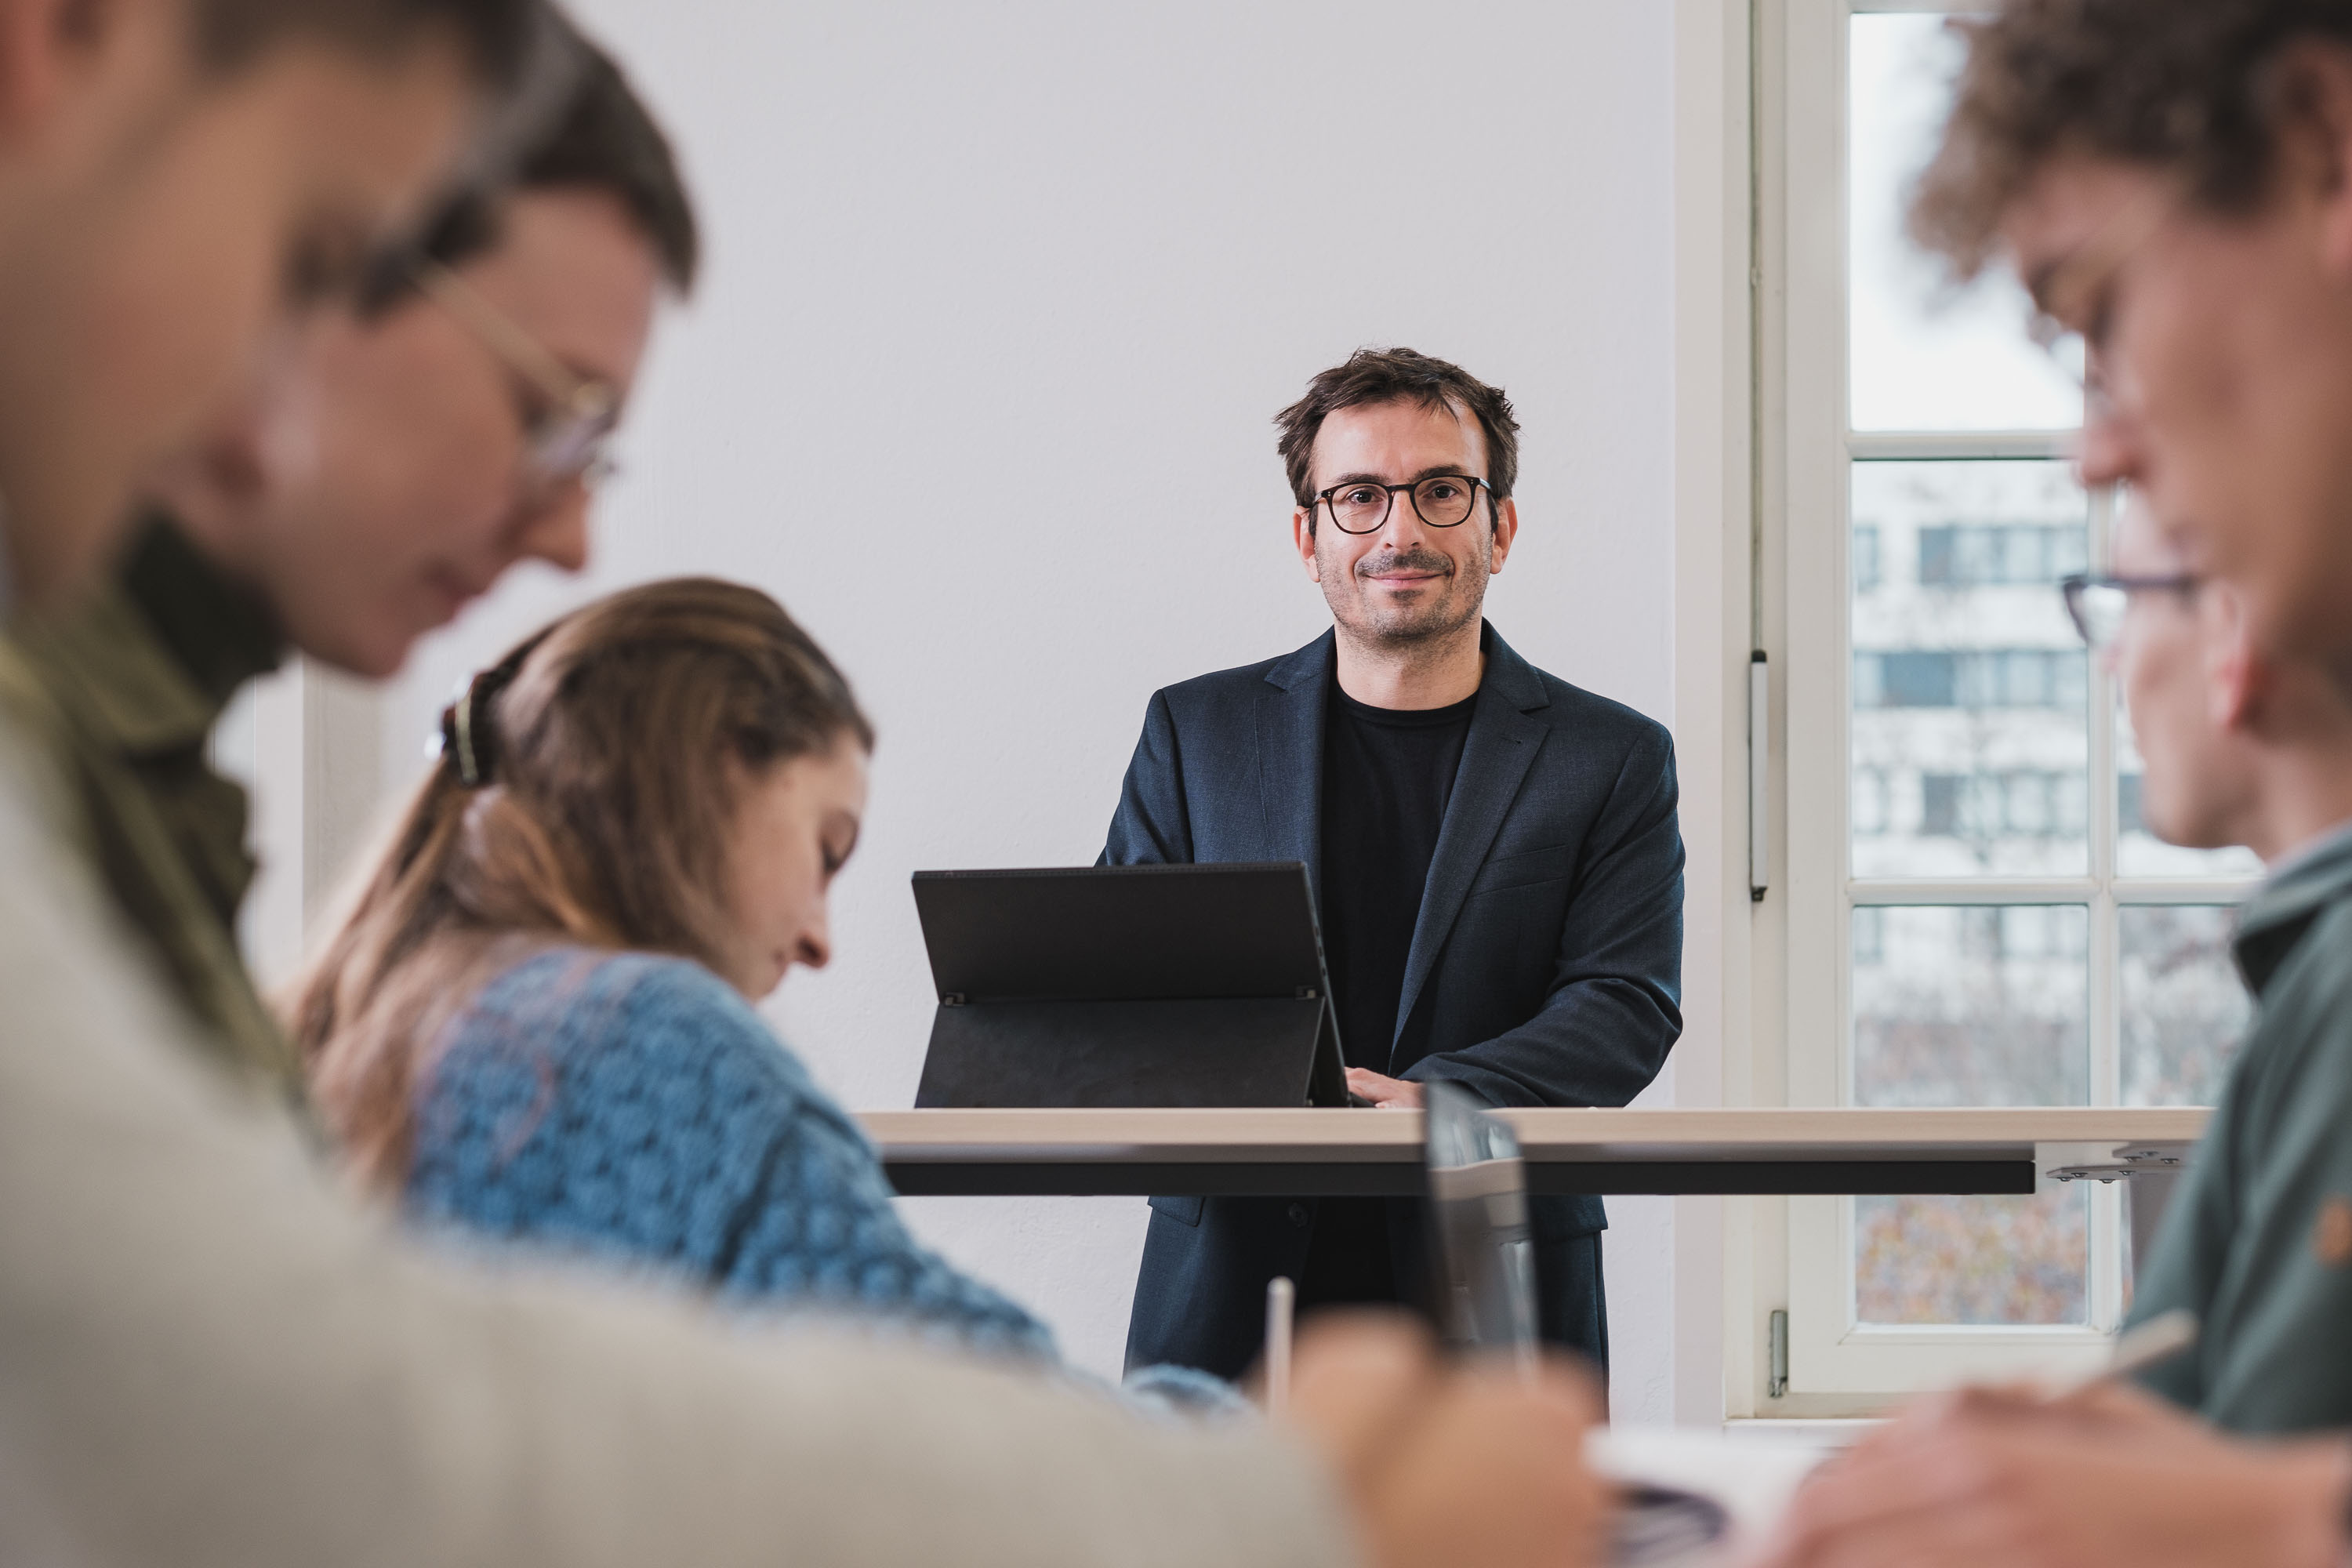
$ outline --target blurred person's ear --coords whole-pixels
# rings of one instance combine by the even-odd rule
[[[87,95],[126,65],[143,76],[166,57],[185,51],[192,22],[184,0],[0,0],[0,153],[43,151],[76,99]]]
[[[293,383],[282,362],[291,359],[291,327],[278,334],[290,341],[266,350],[233,391],[223,396],[195,439],[150,469],[139,485],[142,502],[161,504],[189,534],[219,552],[228,544],[223,534],[263,500],[273,482],[273,470],[285,465],[291,454],[270,449],[308,439],[308,418],[271,419],[272,402],[288,402]]]
[[[259,502],[268,489],[268,476],[258,424],[243,403],[236,410],[215,422],[200,439],[155,468],[140,487],[143,497],[167,509],[179,524],[201,542],[217,545],[220,528]]]
[[[2200,607],[2210,715],[2216,728],[2223,733],[2248,734],[2258,731],[2274,682],[2271,666],[2263,652],[2255,646],[2242,599],[2232,588],[2218,581],[2209,581],[2200,588]]]
[[[112,21],[115,0],[0,0],[0,142],[13,142],[34,132],[47,121],[85,57]]]
[[[2277,62],[2273,98],[2282,108],[2278,130],[2279,169],[2276,188],[2294,202],[2313,204],[2325,267],[2340,279],[2352,279],[2352,49],[2315,40],[2290,47]]]

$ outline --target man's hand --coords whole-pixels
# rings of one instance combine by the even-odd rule
[[[1588,1379],[1562,1363],[1549,1363],[1532,1379],[1507,1363],[1450,1365],[1439,1362],[1425,1334],[1399,1317],[1356,1314],[1323,1318],[1301,1334],[1295,1356],[1287,1420],[1304,1432],[1334,1467],[1375,1568],[1452,1568],[1466,1563],[1492,1568],[1589,1568],[1599,1562],[1609,1509],[1606,1488],[1583,1463],[1582,1442],[1600,1408]]]
[[[1366,1068],[1349,1067],[1346,1071],[1347,1089],[1351,1095],[1370,1101],[1379,1109],[1421,1109],[1423,1104],[1423,1087],[1417,1083],[1384,1076]]]
[[[2352,1455],[2338,1439],[2262,1445],[2229,1439],[2135,1392],[2103,1386],[2075,1398],[2049,1402],[2026,1390],[1976,1389],[1925,1400],[1822,1470],[1801,1490],[1760,1568],[1958,1568],[1963,1564],[1999,1563],[2004,1568],[2336,1568],[2343,1562],[2345,1500],[2352,1475]]]

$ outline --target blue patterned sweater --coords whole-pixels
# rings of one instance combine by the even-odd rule
[[[565,948],[538,954],[497,975],[454,1024],[444,1055],[418,1092],[407,1199],[414,1215],[486,1235],[667,1267],[732,1297],[887,1319],[978,1349],[1054,1360],[1051,1331],[1022,1308],[919,1245],[894,1211],[892,1190],[863,1134],[736,993],[705,968],[685,959]]]

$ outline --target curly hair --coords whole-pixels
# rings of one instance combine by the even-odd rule
[[[2072,152],[2158,169],[2179,177],[2191,198],[2215,212],[2244,212],[2261,201],[2267,191],[2279,125],[2295,108],[2285,74],[2275,68],[2292,45],[2308,39],[2352,46],[2352,0],[2012,0],[1992,16],[1952,21],[1969,48],[1942,143],[1914,190],[1908,228],[1916,243],[1948,258],[1961,278],[1973,277],[1991,258],[2001,217],[2051,158]]]

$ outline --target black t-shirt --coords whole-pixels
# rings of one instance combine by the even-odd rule
[[[1374,708],[1348,697],[1334,679],[1327,721],[1322,792],[1322,932],[1343,1049],[1348,1064],[1386,1073],[1406,964],[1424,885],[1466,739],[1475,697],[1439,710],[1406,710]]]
[[[1349,698],[1333,679],[1326,727],[1322,794],[1322,896],[1319,908],[1326,959],[1347,1064],[1388,1074],[1403,977],[1424,886],[1466,739],[1476,697],[1437,710],[1408,710],[1379,709]],[[1300,1306],[1398,1300],[1384,1200],[1325,1198],[1317,1205],[1314,1237],[1299,1289]]]

